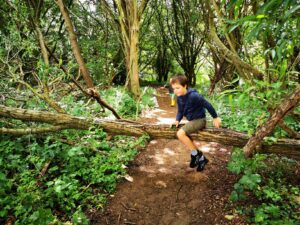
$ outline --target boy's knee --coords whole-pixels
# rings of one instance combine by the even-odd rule
[[[186,136],[186,134],[184,130],[180,129],[181,130],[177,131],[177,136],[180,140],[180,138]]]

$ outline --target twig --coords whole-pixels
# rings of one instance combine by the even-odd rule
[[[40,173],[38,177],[38,179],[40,179],[44,176],[47,171],[52,160],[52,159],[49,160],[45,162],[47,163],[45,163],[43,168]]]
[[[134,208],[127,207],[122,201],[121,204],[126,210],[136,211],[136,209]]]
[[[120,213],[118,217],[118,225],[120,225],[121,213]]]
[[[181,184],[177,192],[176,199],[175,203],[176,202],[177,202],[179,198],[178,195],[179,197],[179,193],[180,191],[183,186],[182,184]]]
[[[292,129],[282,120],[280,120],[279,123],[278,123],[281,128],[288,133],[291,137],[296,139],[300,139],[300,134]]]

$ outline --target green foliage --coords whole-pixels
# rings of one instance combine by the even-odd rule
[[[297,212],[297,208],[299,208],[300,204],[296,199],[300,193],[299,187],[292,183],[294,176],[293,172],[299,164],[292,160],[274,155],[269,155],[257,154],[251,159],[245,159],[242,149],[234,149],[231,159],[228,165],[230,171],[241,175],[241,177],[235,185],[230,197],[230,201],[243,201],[247,200],[249,204],[244,204],[243,213],[249,216],[251,223],[268,225],[271,224],[288,224],[295,225],[300,218],[300,216]]]
[[[254,134],[255,130],[260,126],[263,125],[270,115],[269,110],[275,109],[277,105],[279,105],[283,98],[294,88],[296,84],[292,82],[279,82],[271,83],[264,81],[254,80],[255,85],[251,85],[246,83],[233,89],[226,90],[219,94],[215,100],[215,103],[218,113],[222,116],[223,126],[246,133],[250,136]],[[289,135],[282,129],[277,127],[274,131],[271,137],[266,138],[266,142],[273,143],[280,137],[285,137]],[[297,130],[299,129],[299,124],[290,116],[286,116],[284,120],[292,129]],[[299,110],[299,106],[297,110]]]
[[[126,175],[125,165],[135,156],[136,152],[135,147],[144,145],[147,137],[136,138],[123,136],[115,136],[113,140],[109,141],[106,140],[106,134],[102,130],[95,127],[88,131],[81,131],[83,132],[65,130],[59,134],[50,135],[46,137],[29,136],[18,138],[1,137],[0,146],[0,222],[5,220],[8,215],[13,215],[16,219],[15,224],[54,224],[60,221],[73,221],[73,224],[88,224],[88,221],[83,212],[89,208],[102,208],[105,203],[107,195],[114,191],[117,181],[121,178]],[[47,162],[51,163],[44,176],[38,177]]]
[[[138,100],[134,99],[132,95],[124,89],[120,88],[111,88],[106,90],[101,93],[104,99],[113,104],[111,104],[116,110],[120,115],[122,117],[126,118],[130,118],[135,117],[140,114],[141,110],[149,108],[154,107],[154,103],[153,98],[154,89],[146,87],[142,89],[141,95],[139,99]]]
[[[264,47],[263,51],[266,58],[270,59],[272,63],[266,72],[271,74],[273,80],[282,81],[288,77],[293,76],[293,72],[290,72],[295,68],[288,68],[294,61],[299,52],[300,43],[299,39],[300,31],[300,21],[298,13],[300,6],[298,1],[274,0],[269,0],[264,2],[258,6],[259,3],[253,3],[258,9],[254,11],[250,11],[249,14],[241,18],[237,18],[238,13],[239,14],[244,3],[243,1],[231,1],[227,8],[228,12],[234,6],[235,20],[228,20],[229,27],[228,32],[231,32],[239,27],[239,32],[243,32],[245,41],[248,43],[261,43]]]
[[[85,215],[82,211],[79,210],[77,211],[73,214],[73,219],[72,221],[74,225],[88,225],[89,223],[89,221]]]
[[[138,101],[134,99],[132,95],[122,87],[115,87],[100,91],[101,98],[112,106],[117,112],[121,117],[128,118],[132,118],[140,114],[141,110],[154,106],[153,95],[155,89],[149,88],[143,88],[141,97]],[[83,116],[91,118],[100,117],[114,117],[111,112],[106,109],[103,113],[102,109],[98,103],[94,101],[88,102],[84,99],[79,98],[71,94],[70,94],[63,97],[60,101],[61,105],[65,108],[67,112],[73,115],[79,116]]]
[[[74,224],[89,224],[83,213],[90,208],[103,208],[106,201],[106,196],[114,191],[118,180],[126,175],[125,165],[135,156],[137,147],[144,146],[149,137],[145,136],[138,138],[122,136],[116,136],[110,141],[106,140],[107,134],[97,127],[93,127],[87,131],[65,130],[59,133],[46,136],[25,136],[21,138],[6,137],[2,136],[0,142],[0,224],[8,217],[12,215],[16,218],[15,224],[54,224],[72,220]],[[125,90],[119,88],[105,89],[100,95],[108,102],[113,102],[112,106],[123,116],[135,116],[140,110],[154,105],[152,98],[153,89],[145,88],[141,97],[137,103]],[[98,103],[89,101],[76,93],[71,93],[61,98],[59,104],[70,114],[90,118],[110,116],[109,112],[102,113]],[[25,108],[44,110],[48,108],[44,102],[37,98],[32,98],[21,106]],[[20,128],[29,125],[17,120],[11,120],[10,123]],[[5,99],[5,103],[14,106],[19,106],[19,102],[11,99]],[[40,174],[47,162],[51,163],[45,175],[39,178]],[[134,107],[129,110],[128,101]],[[28,92],[21,92],[25,97]],[[1,123],[6,126],[4,119]],[[32,127],[35,123],[29,122]]]

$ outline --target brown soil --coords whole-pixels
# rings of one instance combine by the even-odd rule
[[[230,173],[226,168],[230,155],[230,148],[216,143],[196,142],[197,146],[202,150],[210,161],[203,172],[197,172],[189,167],[190,154],[187,148],[177,140],[171,140],[162,139],[151,141],[145,150],[141,151],[134,161],[130,164],[129,175],[133,178],[132,182],[125,180],[119,184],[115,194],[108,199],[108,203],[104,212],[95,212],[90,216],[91,224],[104,225],[121,225],[125,224],[148,225],[186,225],[247,224],[239,216],[234,213],[233,207],[228,204],[228,198],[232,190],[234,184],[238,179],[236,175]],[[142,122],[161,123],[170,123],[175,120],[176,108],[170,106],[170,100],[165,89],[158,89],[158,93],[157,97],[159,108],[153,112],[148,114],[148,118],[143,118]],[[231,216],[230,220],[225,217]]]

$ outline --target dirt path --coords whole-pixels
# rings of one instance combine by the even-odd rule
[[[91,223],[99,225],[121,225],[125,224],[132,225],[189,225],[244,224],[240,218],[236,216],[231,220],[226,220],[225,215],[233,215],[232,209],[227,203],[227,201],[237,177],[227,171],[226,165],[230,155],[230,149],[216,143],[196,142],[199,147],[205,154],[209,158],[210,162],[202,173],[197,172],[189,167],[190,154],[187,148],[177,140],[172,140],[160,139],[151,141],[145,150],[140,153],[131,165],[129,171],[129,175],[133,178],[133,182],[125,181],[119,184],[115,194],[107,201],[109,202],[104,213],[96,213],[91,216]],[[176,108],[169,107],[169,100],[166,89],[159,89],[158,96],[158,100],[159,108],[150,114],[147,118],[143,118],[143,122],[160,123],[165,123],[169,124],[175,120]]]

